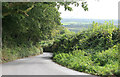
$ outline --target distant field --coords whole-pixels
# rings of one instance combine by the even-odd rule
[[[78,24],[78,22],[65,22],[61,24],[65,25],[76,24]]]
[[[110,22],[108,21],[113,21],[115,25],[118,24],[118,20],[106,19],[71,19],[63,18],[61,21],[61,23],[65,23],[68,22],[66,23],[70,22],[68,23],[73,22],[77,23],[75,22],[83,24],[83,23],[87,24],[85,23],[89,23],[89,24],[93,22],[94,21],[100,23],[104,23],[105,21]]]
[[[110,22],[112,22],[113,21],[115,26],[117,23],[118,25],[118,21],[117,20],[107,20],[93,19],[63,19],[61,22],[63,26],[67,28],[71,31],[72,31],[76,33],[80,31],[82,31],[88,28],[90,28],[93,22],[93,21],[97,22],[101,24],[105,22],[105,21]]]
[[[75,32],[75,33],[88,29],[83,27],[82,28],[80,27],[71,28],[69,27],[65,27],[71,31]]]
[[[74,22],[64,22],[66,23],[62,23],[64,27],[65,27],[71,31],[75,32],[76,33],[87,29],[92,25],[90,23],[80,22],[82,23]]]
[[[77,24],[91,24],[88,22],[65,22],[61,24],[66,25]]]

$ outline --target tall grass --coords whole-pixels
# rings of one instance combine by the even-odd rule
[[[32,56],[40,54],[44,53],[43,52],[43,50],[41,46],[39,45],[31,45],[21,44],[21,46],[13,45],[12,44],[9,48],[7,45],[4,45],[3,49],[2,47],[2,63],[3,63],[15,60],[21,58]]]

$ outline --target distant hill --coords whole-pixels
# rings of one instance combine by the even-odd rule
[[[69,22],[73,22],[84,23],[82,22],[87,23],[92,23],[94,21],[100,23],[104,23],[105,21],[110,22],[108,21],[113,21],[115,25],[118,24],[118,20],[106,19],[71,19],[63,18],[61,21],[61,23]]]
[[[118,24],[118,20],[114,20],[110,19],[112,20],[108,19],[110,20],[95,19],[67,19],[65,18],[61,20],[61,24],[62,23],[64,27],[68,28],[69,30],[77,33],[78,32],[86,29],[90,27],[91,27],[91,26],[94,20],[94,22],[99,22],[97,23],[102,24],[106,22],[104,21],[111,22],[113,21],[115,23],[113,24],[117,26]]]

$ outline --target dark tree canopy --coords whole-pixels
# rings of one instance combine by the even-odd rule
[[[73,11],[72,10],[72,8],[68,6],[71,4],[72,4],[76,6],[79,6],[80,4],[76,2],[3,2],[2,6],[3,10],[2,13],[3,19],[2,17],[3,23],[3,43],[4,43],[6,39],[10,41],[13,40],[20,43],[17,44],[19,44],[23,42],[28,41],[37,42],[41,40],[52,39],[53,36],[51,35],[55,35],[56,32],[60,32],[58,31],[57,31],[61,24],[60,19],[61,21],[60,14],[58,11],[58,10],[60,6],[64,6],[65,10]],[[86,2],[82,2],[81,6],[83,7],[85,11],[88,10]]]
[[[12,14],[19,14],[17,13],[21,14],[19,13],[24,14],[28,16],[27,12],[31,11],[33,8],[41,3],[43,4],[47,4],[53,7],[56,7],[56,5],[59,10],[60,6],[64,6],[65,10],[73,11],[72,10],[72,9],[69,5],[71,4],[76,6],[77,8],[80,4],[77,2],[38,2],[40,3],[36,2],[3,2],[2,6],[3,5],[2,9],[3,8],[4,9],[2,13],[3,13],[3,16],[6,16]],[[82,2],[81,5],[86,12],[88,10],[87,3],[88,2]]]

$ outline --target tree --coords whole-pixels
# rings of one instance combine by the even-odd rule
[[[52,38],[51,34],[53,31],[54,30],[61,25],[60,19],[61,21],[60,14],[58,11],[58,10],[60,6],[64,6],[66,11],[67,10],[72,11],[72,8],[68,6],[71,4],[72,4],[76,6],[79,6],[79,3],[75,2],[16,2],[6,2],[2,4],[2,8],[3,8],[2,14],[3,18],[2,17],[3,23],[3,44],[6,40],[7,39],[9,41],[14,41],[18,44],[19,44],[31,41],[35,43],[36,42],[41,41],[39,40],[44,40]],[[88,10],[86,2],[82,2],[82,7],[85,9],[83,10]],[[57,9],[56,7],[57,5]]]
[[[4,9],[2,13],[4,18],[4,16],[7,16],[11,14],[19,14],[17,13],[21,14],[19,13],[27,15],[28,16],[27,12],[31,11],[34,7],[34,6],[39,3],[35,2],[30,2],[32,3],[28,2],[16,2],[18,3],[14,2],[9,2],[11,3],[7,2],[3,2],[2,6],[3,4],[3,9]],[[68,6],[71,4],[74,5],[78,7],[80,4],[77,2],[44,2],[44,4],[46,4],[54,6],[55,7],[56,5],[59,10],[60,6],[64,6],[65,10],[73,11],[72,10],[72,8]],[[88,10],[87,3],[88,2],[82,2],[81,5],[86,12]],[[22,6],[25,8],[20,8]]]

